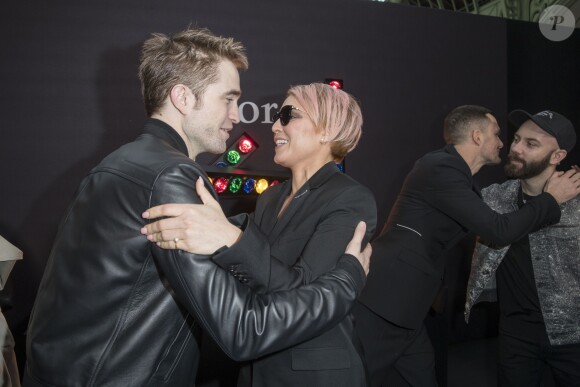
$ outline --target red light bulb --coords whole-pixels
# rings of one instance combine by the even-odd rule
[[[238,144],[238,148],[242,153],[246,154],[250,152],[254,149],[254,145],[252,141],[247,138],[244,138],[240,140]]]
[[[342,89],[342,83],[336,80],[333,80],[328,83],[331,87],[332,87],[336,89]]]
[[[228,185],[228,179],[224,178],[225,177],[216,178],[213,184],[215,190],[218,194],[221,193],[222,193],[227,189]]]

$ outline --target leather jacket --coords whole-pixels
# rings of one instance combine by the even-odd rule
[[[162,250],[139,233],[145,222],[140,214],[149,207],[168,202],[200,203],[195,191],[195,180],[202,175],[206,185],[210,184],[202,168],[188,157],[185,143],[171,127],[159,120],[149,119],[141,136],[110,154],[84,178],[60,225],[34,305],[27,336],[27,358],[24,386],[192,386],[195,381],[199,352],[196,334],[199,328],[210,334],[226,354],[235,360],[248,360],[292,345],[320,334],[346,316],[364,284],[364,272],[356,259],[344,254],[335,269],[312,283],[291,291],[257,295],[205,256],[186,253],[178,250]]]

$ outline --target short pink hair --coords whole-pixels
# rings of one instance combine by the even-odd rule
[[[331,142],[331,151],[334,158],[341,161],[347,154],[355,148],[362,134],[362,114],[358,103],[350,94],[322,83],[313,83],[308,85],[300,85],[291,87],[288,92],[288,96],[294,97],[319,130],[324,133],[325,141]]]

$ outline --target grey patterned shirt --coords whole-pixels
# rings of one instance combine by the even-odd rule
[[[545,323],[548,337],[552,345],[580,343],[580,197],[560,205],[562,213],[560,223],[550,226],[529,234],[530,246],[534,276],[542,313]],[[495,287],[495,272],[510,247],[487,246],[480,240],[475,247],[467,290],[465,310],[465,319],[468,323],[471,308],[475,303],[483,301],[497,301]],[[520,184],[518,180],[510,180],[500,185],[496,183],[482,190],[483,199],[491,208],[500,213],[512,212],[518,209],[517,202]]]

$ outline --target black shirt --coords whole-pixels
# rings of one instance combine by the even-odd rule
[[[497,286],[500,312],[500,329],[502,333],[528,340],[549,344],[535,282],[528,235],[511,245],[496,273]],[[522,206],[524,202],[532,198],[522,192],[520,187],[518,198],[518,206]]]

